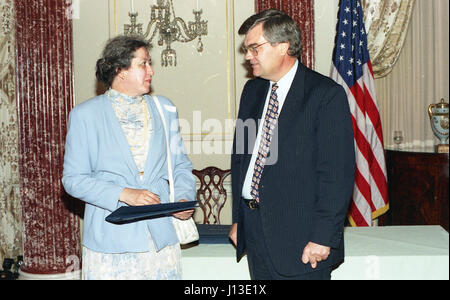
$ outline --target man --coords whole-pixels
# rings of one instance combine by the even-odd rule
[[[331,279],[331,267],[344,258],[343,227],[346,213],[353,189],[355,159],[351,116],[345,92],[342,87],[330,79],[307,68],[298,61],[301,50],[300,30],[295,22],[286,13],[276,10],[267,10],[247,18],[239,30],[239,34],[245,34],[243,50],[256,78],[247,82],[242,93],[234,140],[232,160],[233,223],[229,236],[237,247],[238,260],[246,251],[251,279]]]

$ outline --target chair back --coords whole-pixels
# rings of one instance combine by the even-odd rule
[[[203,224],[220,224],[220,213],[226,202],[227,198],[227,192],[223,185],[224,179],[231,174],[231,169],[224,170],[211,166],[200,170],[192,170],[193,174],[200,180],[200,187],[197,189],[196,198],[203,212]]]

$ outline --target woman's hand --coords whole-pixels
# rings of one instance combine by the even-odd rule
[[[159,196],[147,190],[134,189],[130,188],[125,188],[120,195],[120,199],[119,200],[131,206],[139,206],[156,204],[160,204],[160,200]]]
[[[193,214],[194,213],[194,209],[189,209],[191,210],[186,210],[174,213],[172,215],[177,218],[182,220],[186,220],[190,218]],[[186,202],[189,200],[182,199],[178,201],[181,202]]]

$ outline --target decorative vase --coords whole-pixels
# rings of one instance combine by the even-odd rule
[[[430,120],[432,130],[435,135],[440,141],[437,147],[438,152],[444,152],[449,153],[449,146],[448,142],[449,134],[449,104],[444,102],[442,98],[440,103],[430,104],[428,108],[428,112]]]

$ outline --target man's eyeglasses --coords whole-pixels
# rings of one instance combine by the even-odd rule
[[[249,50],[253,57],[258,55],[258,51],[257,48],[265,44],[270,43],[268,40],[267,42],[266,42],[259,44],[251,45],[247,47],[245,45],[241,47],[242,50],[246,55]]]

